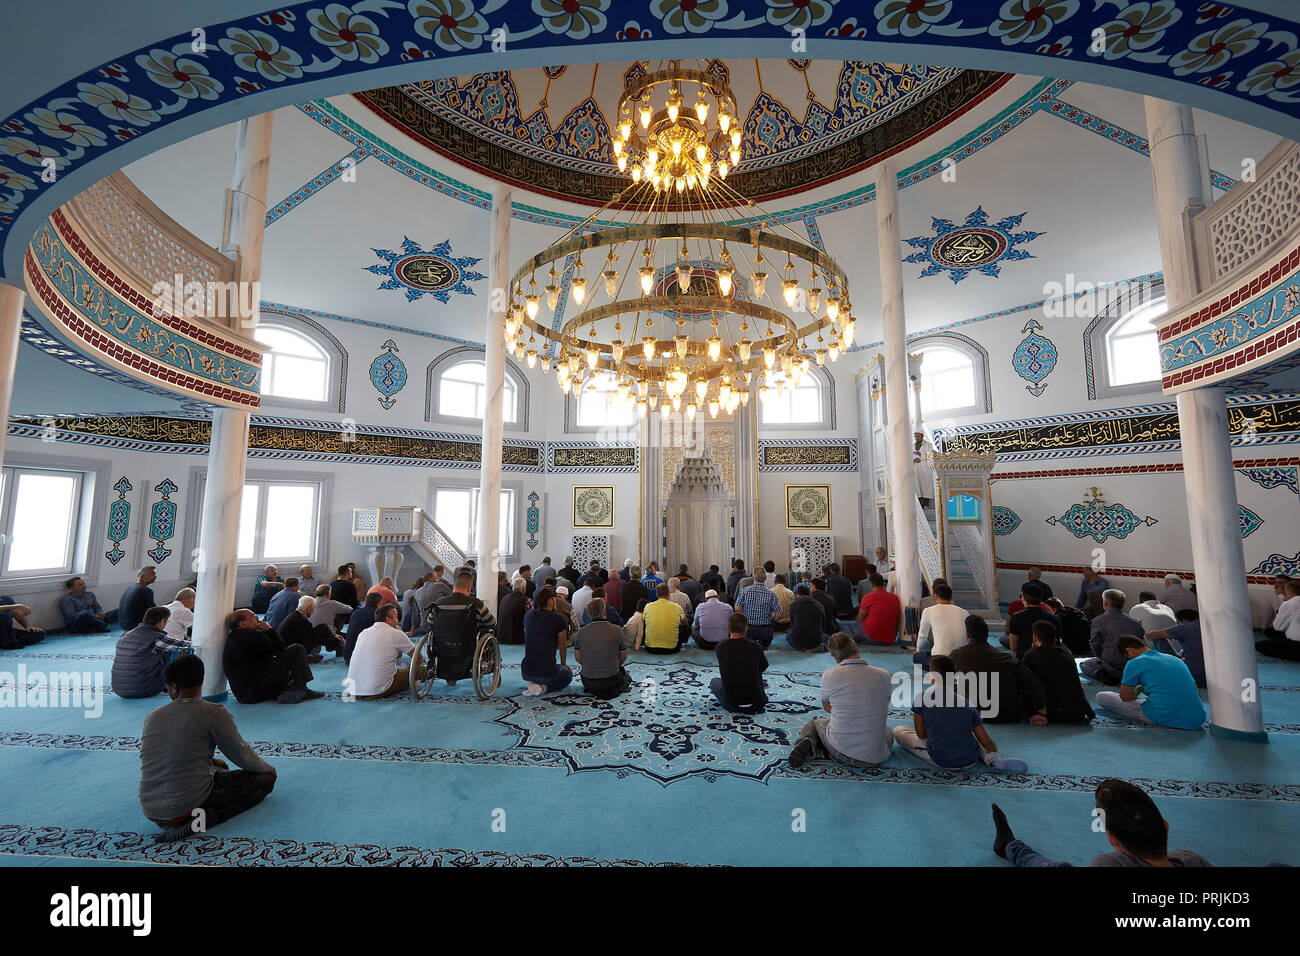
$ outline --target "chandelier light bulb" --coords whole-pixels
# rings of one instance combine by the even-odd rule
[[[720,399],[723,405],[727,405],[729,402],[733,393],[730,382],[727,380],[723,380],[719,388]]]
[[[729,267],[718,269],[716,275],[719,292],[724,296],[728,296],[731,294],[734,271]]]
[[[794,308],[798,299],[799,284],[797,280],[793,279],[786,279],[782,281],[784,298],[788,307]]]
[[[740,340],[737,344],[737,352],[742,362],[748,362],[751,358],[753,342],[746,337]]]
[[[760,402],[764,404],[768,401],[770,393],[768,388],[765,384],[759,387],[758,393]]]
[[[685,358],[689,347],[689,338],[683,334],[675,337],[674,341],[676,352],[679,358]]]
[[[719,176],[725,180],[729,170],[729,166],[726,160],[722,160],[719,164]]]
[[[765,295],[766,283],[768,276],[766,272],[754,272],[751,277],[753,292],[755,299],[760,299]]]
[[[666,401],[661,404],[660,408],[660,412],[661,416],[665,418],[669,416],[671,411],[671,405]]]
[[[679,158],[682,150],[682,142],[678,139],[674,139],[671,144],[671,148],[674,158]]]
[[[731,144],[734,149],[738,149],[741,143],[741,131],[737,129],[731,132],[730,138]]]
[[[703,163],[707,154],[707,148],[702,142],[695,147],[694,154],[697,161]]]
[[[667,109],[668,116],[671,122],[676,123],[678,118],[680,106],[679,101],[675,98],[668,100]]]
[[[823,350],[819,350],[814,353],[814,361],[818,367],[824,367],[825,361],[825,353]]]
[[[716,418],[719,410],[719,401],[715,398],[708,401],[708,407],[710,418]]]
[[[839,299],[836,297],[830,297],[826,299],[825,305],[827,318],[834,321],[838,318],[839,312]]]
[[[589,348],[586,353],[586,360],[588,367],[594,370],[599,360],[599,353],[594,349]]]
[[[705,157],[701,162],[701,172],[704,185],[707,187],[708,180],[712,172],[712,161],[708,158],[707,153]]]
[[[548,306],[552,312],[556,309],[558,303],[559,287],[552,283],[545,288]]]
[[[576,304],[582,305],[585,299],[587,281],[585,277],[581,277],[573,280],[572,285],[572,293]]]
[[[568,395],[570,390],[570,381],[566,378],[560,381],[560,387],[563,394]]]
[[[539,309],[539,296],[535,294],[530,294],[526,296],[526,313],[531,320],[537,316]]]
[[[602,273],[606,292],[610,299],[615,299],[617,292],[617,286],[619,274],[616,270],[610,269]]]
[[[738,164],[740,157],[740,152],[738,148],[734,147],[730,149],[729,154],[732,165]]]
[[[642,343],[644,359],[647,361],[653,360],[655,354],[656,342],[653,337],[645,337]]]
[[[676,267],[677,278],[679,287],[682,294],[686,294],[689,289],[693,268],[689,262],[680,262]]]
[[[639,271],[640,283],[643,294],[648,295],[652,288],[655,275],[655,269],[650,266],[644,266]]]
[[[724,134],[728,132],[732,118],[724,106],[718,116],[718,121],[720,129]]]
[[[721,339],[717,335],[710,337],[707,341],[707,353],[710,360],[715,362],[719,359],[721,352]]]
[[[640,183],[642,177],[642,167],[638,166],[633,166],[631,175],[634,182]]]
[[[767,347],[763,349],[763,359],[765,368],[770,370],[774,367],[776,354],[774,348]]]
[[[620,339],[615,339],[611,341],[611,352],[615,363],[622,363],[626,344]]]
[[[646,156],[649,166],[652,168],[656,166],[659,158],[659,153],[658,149],[654,147],[650,147],[647,152],[647,156]]]
[[[647,403],[644,399],[637,401],[637,413],[640,418],[645,418],[647,411]]]
[[[627,166],[627,156],[619,154],[617,158],[617,166],[620,172],[625,171]]]
[[[851,316],[844,326],[843,335],[846,342],[852,343],[855,338],[855,321]]]
[[[640,121],[643,128],[648,128],[652,117],[652,110],[649,104],[642,106],[639,115]]]
[[[807,289],[807,301],[809,313],[815,315],[820,307],[822,292],[820,288]]]
[[[535,349],[528,349],[526,352],[526,361],[529,368],[535,368],[537,363],[538,353]]]
[[[688,174],[686,178],[688,187],[694,189],[696,185],[696,177],[693,172]]]
[[[701,124],[705,123],[709,109],[709,105],[704,99],[701,91],[701,97],[697,102],[695,108],[696,115],[698,120]]]
[[[684,178],[678,177],[676,180],[676,188],[679,193],[685,192],[684,191],[686,183]]]
[[[827,353],[831,361],[833,362],[837,360],[839,356],[839,341],[833,341],[828,345]]]
[[[707,393],[707,382],[703,379],[698,379],[695,384],[695,391],[697,399],[702,401],[705,397]]]
[[[674,411],[679,411],[681,407],[681,399],[680,395],[673,395],[671,399],[671,406]]]
[[[697,405],[693,402],[687,404],[687,418],[692,421],[695,420],[697,413]]]
[[[631,119],[625,117],[620,122],[619,129],[621,137],[624,141],[629,140],[632,127]]]
[[[616,157],[621,156],[623,144],[621,139],[615,138],[613,142],[613,152]]]

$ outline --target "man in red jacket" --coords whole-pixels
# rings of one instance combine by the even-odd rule
[[[886,580],[877,573],[868,578],[872,590],[862,598],[857,618],[867,638],[873,642],[883,644],[892,644],[896,642],[901,614],[900,598],[886,590]]]

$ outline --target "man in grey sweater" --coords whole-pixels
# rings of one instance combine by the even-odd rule
[[[154,838],[161,842],[173,842],[211,828],[260,803],[272,791],[277,773],[242,738],[228,709],[201,698],[204,668],[201,658],[190,654],[169,664],[164,675],[166,690],[172,702],[154,710],[144,721],[140,747],[141,767],[139,798],[144,814],[164,830]],[[242,770],[232,772],[224,761],[213,757],[217,747]]]

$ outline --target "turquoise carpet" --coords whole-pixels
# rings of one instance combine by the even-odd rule
[[[792,740],[808,717],[821,713],[817,687],[829,655],[803,655],[778,646],[769,651],[769,709],[756,717],[726,714],[706,690],[716,671],[711,654],[694,648],[672,657],[632,656],[633,692],[611,703],[567,692],[540,700],[521,696],[520,647],[506,647],[502,686],[493,700],[479,703],[466,681],[451,689],[440,681],[432,698],[349,703],[341,698],[344,664],[331,658],[313,668],[323,700],[292,706],[227,702],[243,734],[278,770],[277,788],[263,804],[202,836],[169,846],[157,845],[136,801],[139,731],[145,715],[166,699],[124,700],[106,694],[99,717],[73,707],[0,709],[0,859],[9,864],[518,865],[588,864],[1007,865],[991,853],[990,801],[1001,804],[1020,837],[1045,853],[1081,864],[1109,848],[1103,835],[1091,832],[1092,790],[1107,775],[1135,780],[1152,793],[1171,825],[1171,846],[1195,849],[1220,866],[1300,861],[1300,665],[1260,661],[1268,745],[1229,742],[1207,734],[1142,727],[1117,717],[1100,717],[1091,728],[990,725],[1000,751],[1027,759],[1030,772],[941,771],[897,750],[884,765],[864,772],[817,760],[794,772],[784,762]],[[106,686],[115,635],[51,638],[26,650],[0,653],[0,671],[32,687],[52,672],[100,673]],[[874,647],[865,656],[891,672],[911,672],[910,654]],[[895,706],[890,723],[911,721],[905,706]]]

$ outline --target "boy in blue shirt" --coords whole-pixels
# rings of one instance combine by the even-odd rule
[[[1150,650],[1141,639],[1126,634],[1116,643],[1128,661],[1123,672],[1119,692],[1103,691],[1097,694],[1096,702],[1098,706],[1141,722],[1188,730],[1200,730],[1205,720],[1205,713],[1191,671],[1179,657]],[[1139,694],[1145,694],[1145,699],[1139,701]]]
[[[951,659],[945,655],[935,655],[930,660],[931,683],[918,693],[913,708],[914,727],[898,726],[893,729],[895,741],[915,755],[938,767],[952,769],[965,769],[981,761],[992,768],[1023,772],[1029,768],[1024,760],[999,755],[995,743],[984,727],[980,711],[956,692],[955,667]]]

